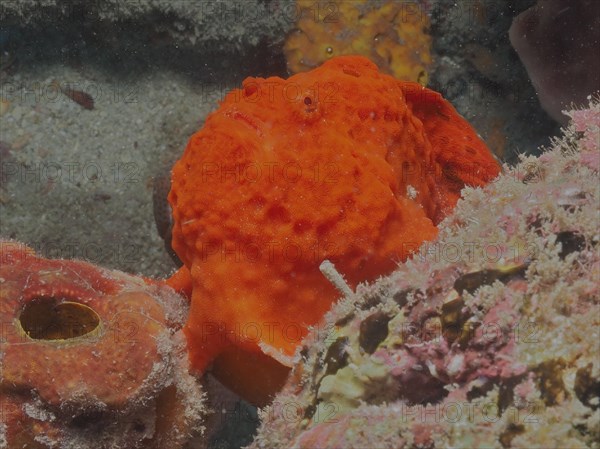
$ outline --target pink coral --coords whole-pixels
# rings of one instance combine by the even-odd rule
[[[572,125],[575,131],[580,134],[580,145],[582,150],[580,159],[583,164],[595,171],[600,171],[600,153],[598,150],[598,142],[600,142],[600,96],[590,103],[589,108],[580,109],[576,109],[567,113],[572,121]]]
[[[600,372],[595,334],[600,325],[598,227],[598,172],[590,169],[580,157],[590,153],[585,140],[574,138],[599,105],[597,101],[576,117],[583,121],[568,128],[565,137],[556,140],[553,148],[538,158],[527,157],[483,190],[468,189],[452,214],[441,225],[438,240],[423,245],[416,255],[391,275],[374,284],[361,287],[337,304],[303,344],[297,363],[286,387],[264,413],[265,420],[251,448],[366,447],[404,448],[481,447],[594,447],[598,439]],[[297,411],[298,420],[282,412],[286,403]],[[536,176],[521,176],[535,168]],[[590,149],[598,153],[600,141]]]

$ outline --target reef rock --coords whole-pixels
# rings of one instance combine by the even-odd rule
[[[600,363],[598,359],[598,326],[600,322],[600,260],[598,226],[600,184],[598,169],[599,133],[597,119],[600,109],[597,101],[588,110],[571,112],[573,123],[541,157],[521,157],[521,161],[484,189],[466,188],[454,212],[441,224],[438,240],[422,245],[418,253],[391,275],[371,285],[363,285],[335,305],[304,342],[286,387],[262,413],[262,426],[251,448],[345,448],[544,447],[597,448],[600,437]]]
[[[524,65],[538,94],[539,101],[550,116],[560,123],[566,124],[569,118],[562,113],[574,104],[580,106],[585,104],[587,96],[600,91],[600,6],[597,0],[538,0],[537,4],[525,11],[515,18],[509,32],[510,40]]]
[[[3,2],[0,11],[0,18],[4,25],[32,25],[36,27],[52,28],[57,26],[57,21],[66,20],[68,24],[74,23],[83,28],[96,27],[98,32],[104,31],[103,39],[110,39],[116,36],[123,38],[122,30],[132,27],[137,27],[137,33],[148,33],[148,40],[157,39],[168,39],[179,45],[194,44],[207,54],[213,52],[222,56],[223,53],[239,52],[258,45],[261,41],[280,42],[285,34],[291,27],[296,17],[296,9],[291,0],[277,0],[273,1],[251,0],[241,2],[234,0],[192,2],[177,0],[140,0],[136,1],[100,0],[92,2],[81,0],[21,0]]]

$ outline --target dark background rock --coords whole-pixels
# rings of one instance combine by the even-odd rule
[[[508,32],[514,16],[531,5],[535,1],[472,1],[458,2],[451,0],[437,0],[431,5],[434,60],[434,67],[430,87],[441,92],[473,125],[496,154],[507,162],[515,162],[518,153],[533,152],[540,145],[549,144],[549,136],[557,135],[558,127],[541,108],[534,89],[522,64],[508,39]]]

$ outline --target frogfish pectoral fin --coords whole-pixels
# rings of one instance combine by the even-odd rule
[[[189,299],[191,298],[193,285],[192,281],[191,274],[188,268],[184,265],[174,273],[171,277],[166,280],[166,283],[177,292],[185,297]]]

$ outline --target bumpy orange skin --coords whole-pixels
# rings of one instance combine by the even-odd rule
[[[185,265],[169,283],[181,291],[191,292],[191,313],[186,327],[192,367],[202,373],[211,362],[223,380],[257,403],[282,382],[293,354],[309,326],[317,324],[339,295],[318,269],[324,259],[332,261],[352,287],[390,272],[424,241],[436,237],[436,225],[455,204],[465,184],[479,186],[496,177],[500,168],[476,133],[440,95],[414,83],[401,82],[381,72],[365,57],[347,56],[332,59],[316,69],[284,80],[276,77],[245,79],[242,90],[233,90],[189,142],[184,154],[174,167],[169,200],[174,210],[173,247]],[[264,381],[243,382],[253,375],[246,369],[271,364],[265,371],[277,373],[271,378],[263,372]]]

